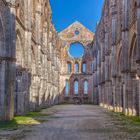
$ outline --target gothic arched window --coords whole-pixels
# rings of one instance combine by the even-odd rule
[[[86,73],[87,69],[87,64],[84,62],[82,65],[82,72],[85,73]]]
[[[79,71],[79,64],[77,63],[75,63],[75,72],[78,73]]]
[[[84,94],[88,94],[88,81],[86,79],[84,82]]]
[[[79,89],[79,84],[77,80],[75,80],[74,83],[74,94],[77,95],[78,95]]]
[[[69,83],[67,79],[65,82],[65,96],[68,96],[69,92]]]
[[[71,73],[71,63],[68,62],[67,65],[67,72],[70,73]]]

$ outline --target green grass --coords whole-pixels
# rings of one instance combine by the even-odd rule
[[[15,119],[11,120],[13,121],[1,121],[0,124],[0,129],[17,129],[18,127],[18,125]]]
[[[111,114],[119,120],[127,123],[136,125],[140,126],[140,117],[138,116],[127,116],[122,113],[119,113],[113,112],[113,114]]]
[[[110,115],[113,119],[114,120],[114,124],[120,131],[129,133],[130,134],[138,134],[140,131],[140,117],[138,116],[126,116],[122,113],[111,112]]]
[[[42,118],[49,115],[45,114],[40,113],[42,112],[31,112],[26,115],[20,116],[15,116],[13,120],[11,121],[4,121],[0,122],[0,129],[19,129],[17,128],[21,125],[36,125],[42,123],[40,122],[44,122],[40,120]]]

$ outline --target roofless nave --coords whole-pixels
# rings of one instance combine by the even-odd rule
[[[127,115],[140,115],[140,87],[139,83],[140,71],[139,67],[140,57],[140,11],[140,0],[105,0],[101,19],[97,27],[95,35],[90,31],[78,22],[76,22],[60,33],[57,32],[52,22],[52,14],[49,0],[0,0],[0,81],[0,120],[11,120],[14,116],[14,114],[24,114],[30,111],[33,111],[48,107],[60,103],[67,102],[72,103],[76,100],[80,100],[84,103],[89,103],[98,104],[115,111],[119,112],[123,112]],[[79,57],[72,57],[69,52],[69,48],[73,45],[79,43],[84,49],[84,54]]]

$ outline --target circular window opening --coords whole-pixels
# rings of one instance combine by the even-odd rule
[[[80,34],[78,30],[76,30],[75,33],[75,35],[79,35]]]
[[[79,58],[83,56],[84,54],[84,46],[80,43],[74,43],[70,45],[69,52],[70,55],[75,58]]]

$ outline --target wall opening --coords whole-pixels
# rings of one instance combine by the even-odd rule
[[[74,82],[74,94],[77,95],[78,95],[79,89],[79,83],[76,79]]]
[[[67,79],[65,82],[65,96],[68,96],[69,94],[69,81]]]
[[[75,72],[78,73],[79,71],[79,64],[77,63],[75,63]]]
[[[67,65],[67,72],[70,73],[71,73],[71,63],[68,62]]]
[[[84,82],[84,94],[87,95],[88,93],[88,81],[86,79]]]
[[[68,49],[70,56],[72,56],[74,58],[81,58],[84,54],[84,46],[80,43],[73,43],[72,45],[71,43],[69,50]]]
[[[82,72],[85,73],[87,72],[87,64],[84,62],[82,65]]]

